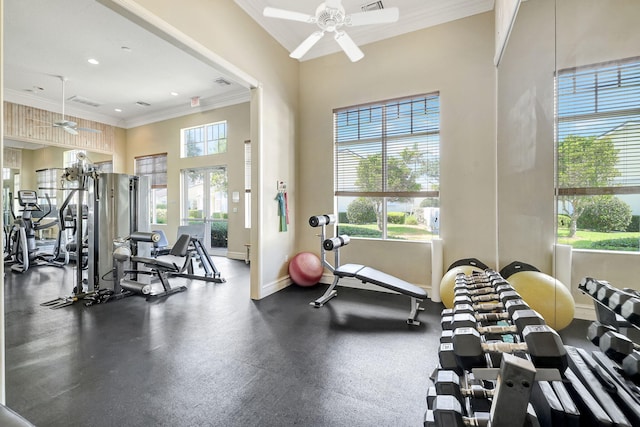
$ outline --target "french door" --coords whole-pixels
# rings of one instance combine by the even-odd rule
[[[195,169],[186,169],[182,171],[183,194],[182,219],[182,225],[203,226],[204,230],[203,243],[212,255],[226,255],[228,236],[228,194],[227,171],[225,165],[207,168]]]

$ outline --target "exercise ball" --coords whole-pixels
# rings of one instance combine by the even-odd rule
[[[322,276],[323,272],[323,266],[318,256],[310,252],[301,252],[294,256],[291,260],[288,268],[289,274],[294,283],[300,286],[307,287],[317,284]]]
[[[453,263],[443,277],[440,284],[440,294],[442,302],[446,308],[452,308],[453,304],[455,287],[455,281],[456,277],[459,273],[463,273],[465,275],[471,275],[474,271],[479,272],[485,271],[484,264],[474,259],[467,260],[460,260]]]
[[[520,271],[509,276],[508,281],[530,307],[542,315],[548,325],[558,331],[563,329],[569,325],[574,318],[575,310],[575,302],[569,289],[562,283],[553,277],[538,271]]]

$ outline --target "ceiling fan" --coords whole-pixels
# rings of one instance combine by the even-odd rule
[[[342,27],[359,26],[365,25],[396,22],[399,17],[399,10],[395,7],[356,13],[346,14],[340,0],[326,0],[318,6],[314,15],[270,7],[264,7],[263,16],[315,24],[320,28],[307,38],[289,55],[293,58],[300,59],[327,33],[334,33],[334,38],[352,62],[360,60],[364,55],[363,53]]]
[[[68,80],[63,76],[58,76],[62,82],[62,119],[54,122],[52,124],[53,127],[62,128],[66,132],[72,135],[78,135],[79,131],[83,131],[97,133],[101,133],[101,131],[96,129],[78,127],[76,122],[65,119],[65,82]]]

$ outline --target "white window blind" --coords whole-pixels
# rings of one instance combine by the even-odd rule
[[[429,94],[334,110],[335,159],[335,196],[376,197],[438,197],[439,193],[440,118],[439,93]]]
[[[167,188],[167,154],[165,153],[152,155],[137,157],[135,159],[135,167],[136,175],[143,176],[149,176],[151,181],[151,188]]]
[[[558,174],[558,195],[592,195],[640,193],[640,57],[618,61],[562,70],[558,72],[556,87]],[[616,166],[607,168],[607,164]]]

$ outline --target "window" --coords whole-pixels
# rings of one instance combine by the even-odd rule
[[[74,166],[74,165],[78,163],[78,154],[86,155],[86,152],[83,150],[68,150],[63,152],[63,164],[65,168]]]
[[[251,228],[251,141],[246,139],[245,143],[244,158],[244,171],[245,179],[244,177],[245,185],[244,183],[245,191],[245,216],[244,220],[245,224],[245,228]]]
[[[146,176],[150,177],[151,192],[150,195],[150,220],[152,224],[166,224],[167,214],[167,153],[138,157],[135,158],[135,173],[139,176]]]
[[[439,93],[422,95],[339,109],[334,110],[334,139],[336,164],[335,193],[339,219],[339,232],[348,234],[353,237],[363,237],[406,240],[428,240],[439,233],[439,195],[440,117]]]
[[[556,138],[557,170],[556,179],[558,203],[558,241],[582,249],[639,251],[640,231],[638,227],[638,216],[640,212],[640,57],[619,61],[563,70],[559,71],[556,80]]]
[[[220,121],[222,122],[213,123],[181,130],[181,157],[195,157],[227,152],[227,121]]]

